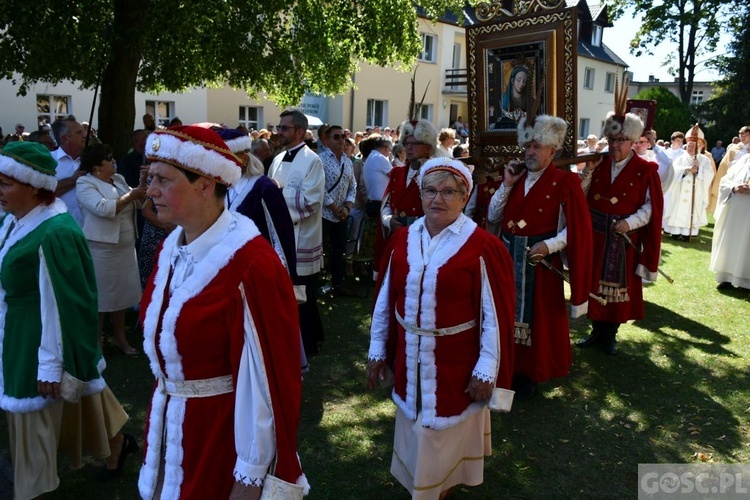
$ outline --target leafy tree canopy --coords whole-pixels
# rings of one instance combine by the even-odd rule
[[[100,137],[113,144],[121,134],[126,138],[134,121],[134,93],[136,88],[144,92],[181,91],[195,86],[228,84],[254,95],[261,91],[282,106],[297,104],[306,91],[332,95],[348,87],[360,61],[389,67],[399,61],[408,69],[421,48],[415,9],[411,0],[297,0],[293,2],[278,0],[223,0],[212,2],[200,0],[88,0],[84,2],[69,0],[4,0],[0,5],[0,77],[11,78],[20,73],[19,91],[24,94],[29,84],[42,81],[80,80],[84,88],[93,88],[103,64],[102,95],[99,118]],[[425,0],[420,2],[428,15],[436,17],[447,10],[460,12],[464,2],[457,0]],[[109,41],[105,27],[109,22],[111,26]]]
[[[725,147],[741,127],[750,124],[750,9],[749,5],[744,5],[742,10],[733,18],[732,26],[733,34],[732,41],[729,46],[729,54],[717,59],[714,65],[725,76],[722,80],[716,83],[717,95],[699,106],[697,110],[702,120],[708,124],[706,128],[706,135],[709,146],[717,140],[723,140]]]

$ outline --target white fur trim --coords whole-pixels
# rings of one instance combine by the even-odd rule
[[[436,291],[439,271],[466,243],[477,227],[475,223],[462,214],[458,217],[462,220],[458,234],[451,232],[445,234],[435,250],[428,265],[424,264],[422,250],[422,231],[426,231],[423,217],[408,228],[407,243],[407,260],[409,267],[404,304],[404,319],[407,324],[417,324],[424,328],[436,328]],[[485,407],[486,403],[472,403],[462,414],[449,417],[440,417],[436,415],[437,398],[437,369],[434,351],[437,341],[435,337],[420,336],[406,332],[406,373],[407,377],[406,400],[401,399],[394,391],[393,395],[394,401],[410,420],[415,420],[417,416],[416,395],[416,380],[420,377],[422,393],[422,425],[438,430],[449,428],[465,420]],[[422,311],[418,319],[417,311]]]
[[[635,274],[639,276],[643,279],[653,282],[657,281],[658,277],[658,272],[653,272],[649,271],[647,267],[642,264],[638,264],[636,269]]]
[[[226,236],[213,248],[209,257],[196,263],[192,274],[175,290],[163,315],[159,351],[164,359],[167,379],[184,380],[182,358],[179,352],[175,335],[176,323],[186,302],[200,294],[245,244],[260,234],[254,223],[246,217],[233,213],[234,219]],[[182,430],[185,414],[186,398],[171,397],[166,408],[166,424],[163,419],[167,396],[157,388],[153,393],[152,409],[149,419],[148,448],[139,479],[139,490],[143,498],[152,498],[156,487],[156,481],[162,454],[162,438],[165,426],[167,431],[164,486],[162,498],[179,498],[184,472],[182,468],[183,451],[182,444]],[[176,228],[165,240],[159,257],[154,289],[150,303],[147,308],[143,327],[144,335],[144,351],[148,356],[152,371],[157,378],[165,378],[159,363],[155,342],[157,325],[163,304],[163,299],[172,261],[172,253],[178,246],[183,234],[182,228]]]
[[[448,166],[457,170],[462,176],[468,185],[467,194],[471,194],[473,187],[473,182],[471,172],[463,162],[459,160],[454,160],[443,157],[429,159],[421,166],[419,174],[418,183],[421,191],[423,178],[432,170],[441,166]]]
[[[588,300],[582,304],[575,305],[571,303],[571,318],[575,319],[588,313]]]
[[[644,125],[641,119],[636,115],[632,113],[626,113],[623,126],[623,133],[625,137],[634,142],[638,141],[643,133]]]
[[[565,139],[567,128],[567,122],[560,118],[549,115],[539,115],[535,119],[533,128],[526,125],[526,116],[519,120],[517,129],[518,141],[519,146],[523,147],[529,142],[533,140],[544,146],[551,146],[560,149]]]
[[[416,126],[412,124],[410,120],[407,120],[402,123],[400,130],[399,142],[403,144],[408,136],[413,136],[417,141],[431,146],[431,156],[435,153],[436,149],[438,134],[432,123],[423,119],[417,121]]]
[[[310,491],[311,487],[307,478],[305,474],[303,474],[297,479],[296,484],[303,487],[303,495],[308,495]]]
[[[172,161],[184,166],[191,170],[201,173],[231,187],[238,181],[241,175],[241,170],[238,164],[218,152],[191,141],[167,133],[155,134],[151,133],[148,138],[146,145],[146,156],[152,160],[161,160]],[[155,143],[160,146],[154,151]]]
[[[45,174],[36,170],[29,166],[25,165],[6,155],[0,155],[0,172],[18,181],[32,186],[39,189],[43,189],[54,192],[57,186],[57,180],[54,176]]]
[[[235,139],[225,141],[230,150],[234,153],[245,151],[250,151],[252,143],[252,139],[248,135],[244,135]]]
[[[607,138],[612,137],[620,133],[624,135],[626,139],[637,142],[643,133],[644,125],[640,118],[636,115],[632,113],[627,113],[624,118],[622,123],[615,117],[614,112],[608,112],[602,132],[602,136]]]

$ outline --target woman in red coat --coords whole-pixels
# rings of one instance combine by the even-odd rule
[[[374,387],[385,378],[386,364],[394,371],[393,399],[396,404],[396,425],[391,472],[416,498],[441,498],[457,484],[478,485],[483,481],[483,460],[475,458],[491,455],[489,401],[504,399],[506,412],[512,401],[512,392],[507,390],[512,378],[514,289],[511,259],[498,239],[481,229],[462,213],[472,187],[471,174],[460,161],[438,158],[426,162],[421,169],[419,179],[424,216],[407,228],[400,229],[391,236],[384,257],[372,323],[367,375],[369,386]]]
[[[146,149],[152,180],[148,193],[153,199],[160,221],[172,222],[178,226],[164,242],[143,297],[144,352],[148,355],[156,382],[149,413],[144,464],[138,481],[142,498],[258,498],[263,488],[280,478],[299,497],[308,489],[296,452],[301,393],[299,332],[297,310],[291,280],[277,255],[250,219],[225,209],[223,201],[227,188],[240,178],[240,162],[215,131],[189,126],[157,131],[149,136]]]

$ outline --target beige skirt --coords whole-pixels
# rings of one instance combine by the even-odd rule
[[[110,456],[109,440],[117,434],[128,420],[128,416],[109,388],[100,393],[81,398],[79,403],[68,403],[60,400],[41,410],[27,413],[7,413],[10,441],[11,458],[14,470],[14,500],[30,499],[57,489],[59,482],[57,471],[57,451],[65,452],[73,469],[82,467],[82,456],[84,452],[101,459]]]
[[[474,486],[483,483],[484,456],[491,456],[491,442],[490,411],[486,408],[457,425],[443,430],[434,430],[420,425],[421,414],[416,422],[409,420],[397,406],[391,474],[412,494],[412,499],[438,499],[441,492],[459,484]]]

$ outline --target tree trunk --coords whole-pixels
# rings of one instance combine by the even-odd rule
[[[135,91],[146,32],[146,21],[151,0],[114,0],[114,19],[108,57],[102,77],[100,100],[98,118],[99,136],[102,141],[110,145],[116,159],[124,156],[131,147],[131,136],[135,119]]]

